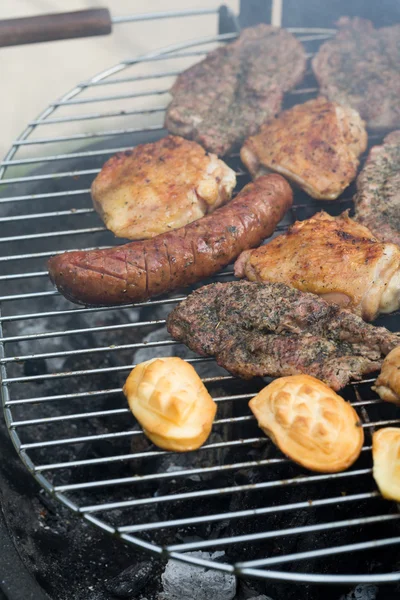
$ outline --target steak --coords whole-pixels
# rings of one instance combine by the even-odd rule
[[[303,79],[306,66],[306,54],[302,45],[290,32],[268,25],[261,24],[243,31],[238,39],[209,53],[205,59],[182,73],[178,78],[171,90],[173,99],[167,110],[165,124],[170,132],[195,140],[208,150],[219,155],[224,155],[249,135],[255,134],[262,122],[280,112],[283,94]]]
[[[367,324],[360,317],[327,302],[312,294],[301,292],[284,284],[264,284],[248,282],[230,282],[207,285],[194,292],[170,313],[167,323],[168,330],[174,339],[184,343],[192,350],[203,356],[214,356],[218,364],[233,374],[246,379],[255,376],[284,376],[304,373],[319,378],[335,390],[342,388],[352,379],[359,379],[365,374],[379,370],[383,359],[400,341],[400,337],[384,328]]]
[[[354,18],[343,17],[338,21],[339,31],[335,38],[323,44],[312,62],[313,69],[320,86],[320,92],[330,100],[357,110],[371,129],[385,128],[392,129],[400,126],[400,24],[379,29],[375,29],[370,21],[358,17]]]
[[[357,192],[354,198],[356,220],[368,227],[379,240],[400,244],[400,131],[395,131],[385,137],[382,145],[371,148],[368,158],[363,169],[357,179]]]

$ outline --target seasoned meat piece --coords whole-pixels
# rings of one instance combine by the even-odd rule
[[[373,147],[370,151],[368,158],[364,167],[357,179],[357,192],[354,198],[356,220],[369,228],[377,238],[383,241],[400,244],[400,130],[390,133],[384,140],[383,145]]]
[[[283,93],[289,90],[302,80],[306,66],[306,57],[304,49],[301,44],[293,35],[282,29],[263,24],[243,31],[238,40],[214,50],[204,60],[185,71],[180,75],[171,90],[173,99],[167,110],[165,124],[170,132],[199,141],[206,149],[219,155],[224,155],[249,135],[254,134],[265,119],[270,118],[280,111]]]
[[[338,21],[339,31],[336,37],[322,45],[312,62],[313,69],[320,86],[320,92],[330,100],[356,109],[371,129],[400,127],[400,24],[375,30],[370,21],[358,17],[354,18],[343,17]]]
[[[391,312],[400,308],[400,250],[397,245],[379,242],[368,229],[348,217],[347,212],[335,218],[322,211],[310,219],[296,223],[285,233],[275,238],[271,242],[256,249],[244,251],[235,263],[235,276],[245,277],[251,281],[285,283],[302,291],[311,292],[319,295],[329,302],[333,302],[352,311],[368,321],[375,319],[379,313]]]
[[[256,376],[270,376],[277,377],[304,373],[322,380],[335,390],[342,388],[352,379],[360,379],[362,375],[379,370],[384,357],[399,343],[400,337],[383,328],[367,324],[359,317],[312,294],[301,292],[284,284],[239,282],[213,284],[203,287],[193,293],[170,313],[167,323],[168,330],[174,339],[184,343],[192,350],[202,355],[215,356],[217,363],[235,375],[245,378]]]
[[[91,189],[94,206],[106,225],[116,236],[131,239],[146,239],[167,231],[181,227],[210,213],[230,199],[236,183],[235,172],[213,154],[208,155],[199,144],[174,136],[168,136],[153,143],[140,145],[132,150],[118,153],[107,161],[93,183]]]
[[[118,247],[100,250],[68,252],[51,258],[48,264],[50,277],[64,296],[75,302],[92,305],[110,305],[143,300],[191,284],[214,274],[233,260],[245,249],[259,245],[264,238],[272,234],[276,226],[292,203],[292,192],[289,184],[281,176],[273,174],[261,178],[243,188],[236,198],[213,213],[179,229],[165,233],[148,240],[132,242]]]
[[[245,141],[240,153],[243,162],[254,178],[269,171],[275,171],[294,181],[311,196],[316,199],[333,200],[337,198],[356,176],[359,163],[358,157],[367,148],[367,135],[364,123],[356,111],[319,97],[285,111],[276,118],[262,125],[259,133]]]

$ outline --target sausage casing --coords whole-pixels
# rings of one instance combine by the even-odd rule
[[[50,259],[48,265],[50,278],[64,296],[75,302],[88,305],[114,305],[144,300],[191,284],[214,274],[232,261],[244,250],[259,245],[263,239],[271,235],[276,226],[292,203],[292,189],[284,178],[275,173],[261,177],[244,187],[234,200],[209,215],[178,229],[157,236],[149,240],[131,242],[121,246],[100,250],[66,252]]]

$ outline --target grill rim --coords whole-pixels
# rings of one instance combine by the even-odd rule
[[[158,546],[132,535],[122,529],[111,526],[90,512],[79,506],[60,491],[50,481],[42,474],[42,469],[33,463],[26,451],[28,445],[22,443],[16,428],[17,423],[13,421],[11,408],[14,404],[10,397],[9,385],[21,380],[21,378],[7,378],[7,364],[10,358],[6,356],[3,322],[10,320],[2,316],[2,301],[28,298],[29,294],[0,297],[0,364],[1,394],[5,421],[13,444],[22,462],[38,483],[50,494],[84,520],[107,533],[118,537],[123,541],[163,558],[175,559],[186,563],[238,575],[294,583],[332,584],[393,583],[400,581],[400,572],[369,575],[357,574],[353,575],[306,573],[259,569],[251,565],[264,561],[268,563],[268,559],[239,562],[232,564],[217,562],[187,555],[164,546]],[[205,55],[203,51],[177,54],[182,50],[212,43],[228,41],[237,37],[237,33],[209,36],[178,44],[174,44],[117,64],[99,73],[86,82],[79,84],[41,112],[36,119],[30,122],[13,144],[0,165],[0,185],[25,181],[32,181],[32,177],[4,179],[7,168],[17,165],[19,161],[12,161],[19,148],[27,145],[45,143],[40,140],[30,142],[26,139],[42,124],[51,124],[45,120],[61,106],[77,104],[74,99],[90,86],[101,85],[111,76],[124,71],[128,67],[148,61],[166,59],[170,53],[178,56]],[[328,39],[335,33],[336,29],[316,28],[286,28],[289,32],[310,37],[300,38],[304,41]],[[396,537],[345,545],[353,548],[360,545],[366,548],[400,543],[400,537]],[[300,553],[305,558],[314,553],[323,555],[340,547],[329,547],[314,551],[308,551],[291,555],[294,561]],[[54,295],[58,292],[42,292],[34,296]],[[279,558],[286,558],[290,555],[281,555],[270,561],[279,563]],[[106,307],[99,310],[113,310],[121,307]],[[346,471],[342,476],[352,476],[352,472]],[[101,117],[81,117],[77,120]],[[62,160],[55,157],[50,157],[55,161]],[[43,162],[39,159],[27,162]],[[80,192],[68,190],[74,195]],[[15,257],[5,257],[5,260],[11,260]],[[87,137],[76,137],[76,141]],[[76,229],[65,234],[76,233]],[[371,469],[360,469],[366,473]],[[161,110],[155,107],[151,112]],[[130,132],[125,129],[118,133]],[[370,380],[354,383],[357,385]],[[5,200],[12,202],[13,197]],[[119,132],[114,130],[110,135]],[[6,237],[0,241],[8,241]],[[230,375],[226,379],[234,379]],[[166,300],[160,300],[161,305]],[[49,255],[56,254],[52,251]],[[106,393],[103,389],[100,393]],[[85,396],[90,395],[86,391]],[[81,310],[92,310],[85,308]],[[111,390],[117,392],[121,390]]]

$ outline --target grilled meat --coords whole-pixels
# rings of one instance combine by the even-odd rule
[[[363,121],[355,110],[330,102],[320,97],[294,107],[280,114],[276,119],[268,121],[262,125],[259,133],[245,141],[240,154],[243,162],[254,178],[269,171],[275,171],[294,181],[312,197],[318,199],[333,200],[337,198],[356,176],[359,163],[358,157],[367,148],[367,135]]]
[[[320,48],[312,63],[313,69],[320,86],[320,92],[329,99],[345,106],[350,106],[358,111],[371,129],[400,127],[400,24],[375,30],[370,21],[364,19],[343,17],[338,21],[339,31],[335,38],[324,43]]]
[[[217,363],[235,375],[245,378],[256,376],[284,376],[304,373],[322,380],[335,390],[342,388],[352,379],[360,379],[362,375],[378,370],[384,357],[399,343],[400,337],[385,329],[366,324],[361,318],[312,294],[301,292],[284,284],[239,282],[210,284],[194,292],[170,313],[167,323],[168,330],[174,339],[184,343],[192,350],[204,356],[215,356]]]
[[[230,199],[236,183],[235,172],[213,154],[208,155],[199,144],[174,136],[168,136],[153,143],[140,145],[132,150],[121,152],[109,159],[93,182],[91,190],[94,206],[107,226],[116,236],[131,239],[145,239],[185,225],[210,213]]]
[[[369,228],[377,238],[383,241],[400,244],[400,130],[392,133],[385,137],[383,145],[373,147],[370,151],[366,164],[357,179],[357,192],[354,198],[355,208],[355,218],[361,223]]]
[[[282,29],[266,25],[258,25],[257,27],[245,29],[237,40],[213,51],[201,62],[188,69],[179,76],[171,91],[173,99],[167,110],[165,124],[169,131],[197,141],[210,151],[223,156],[235,145],[249,135],[254,134],[265,119],[270,118],[280,111],[283,93],[295,86],[304,76],[306,65],[306,57],[304,49],[293,35]]]
[[[244,251],[235,263],[235,276],[245,277],[251,281],[285,283],[302,291],[311,292],[319,295],[329,302],[333,302],[346,308],[368,321],[375,319],[380,312],[386,313],[396,310],[400,307],[400,248],[394,244],[379,242],[368,229],[348,217],[347,212],[335,218],[322,211],[310,219],[296,223],[285,233],[275,238],[271,242],[256,249]]]
[[[276,226],[292,203],[292,192],[289,184],[280,176],[274,174],[260,178],[244,187],[237,197],[228,204],[218,209],[211,215],[206,216],[188,225],[141,242],[137,241],[113,248],[100,250],[68,252],[51,258],[48,264],[50,277],[64,296],[75,302],[92,305],[111,305],[143,300],[190,284],[212,275],[235,259],[244,249],[259,245],[262,240],[272,234]]]

